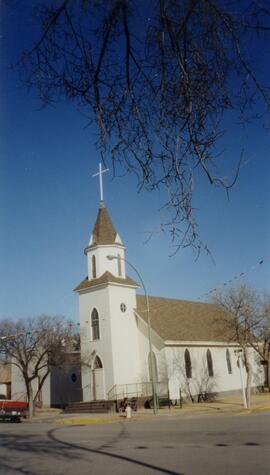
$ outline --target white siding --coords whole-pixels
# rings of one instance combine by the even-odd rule
[[[121,245],[100,245],[96,247],[87,251],[88,271],[88,278],[92,280],[92,256],[95,255],[96,261],[96,277],[98,278],[104,274],[107,271],[111,272],[113,275],[118,276],[118,264],[117,259],[110,260],[106,258],[109,255],[118,256],[119,254],[121,258],[125,258],[124,257],[125,248]],[[122,279],[126,277],[125,270],[125,261],[121,260]]]
[[[188,397],[189,390],[194,395],[204,392],[223,392],[240,390],[241,386],[240,373],[237,364],[237,359],[234,353],[234,348],[231,346],[218,347],[214,346],[215,342],[209,342],[209,346],[200,347],[197,342],[197,346],[175,347],[166,347],[166,355],[168,371],[170,395],[172,399],[179,399],[179,388],[184,397]],[[250,358],[252,366],[252,374],[253,376],[252,385],[256,386],[263,383],[263,372],[261,368],[257,363],[258,359],[254,350],[250,349]],[[192,379],[186,379],[184,352],[187,347],[190,353],[192,365]],[[207,365],[206,354],[208,348],[210,349],[212,357],[214,376],[209,378]],[[226,349],[229,349],[231,358],[232,374],[229,375],[226,358]],[[246,381],[246,372],[244,369],[244,381]]]
[[[109,285],[109,312],[111,324],[112,358],[113,360],[114,384],[130,384],[140,381],[140,364],[137,321],[133,310],[136,304],[135,295],[135,289],[122,286]],[[126,304],[126,311],[122,313],[120,307],[121,303]]]
[[[111,325],[108,305],[109,295],[108,286],[103,286],[81,294],[79,298],[80,304],[80,319],[81,341],[82,379],[83,401],[89,401],[93,399],[92,376],[92,366],[96,355],[98,355],[102,362],[105,374],[104,387],[104,398],[106,398],[107,391],[111,388],[114,383],[114,377],[112,361]],[[91,313],[94,308],[97,309],[99,316],[100,340],[91,341]]]

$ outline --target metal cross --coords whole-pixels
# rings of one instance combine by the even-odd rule
[[[102,169],[102,163],[99,163],[99,172],[91,176],[94,177],[99,176],[100,190],[100,200],[103,201],[103,187],[102,174],[110,170],[108,169]]]

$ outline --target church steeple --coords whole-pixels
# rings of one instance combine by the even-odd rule
[[[103,175],[109,169],[102,169],[102,165],[100,162],[99,167],[99,172],[92,176],[99,176],[100,192],[100,202],[96,220],[88,245],[85,249],[84,252],[87,257],[88,267],[88,281],[99,279],[106,273],[110,273],[113,277],[126,279],[125,268],[125,247],[113,224],[105,205],[103,198],[103,183],[102,179]],[[107,257],[109,254],[119,258],[110,261]]]
[[[125,268],[125,263],[124,259],[125,255],[125,247],[119,235],[114,226],[103,201],[101,200],[96,220],[90,239],[88,246],[85,248],[84,252],[87,257],[88,265],[88,280],[98,279],[105,274],[103,273],[110,272],[114,277],[126,279]],[[119,258],[111,261],[106,257],[109,255],[113,255]]]
[[[108,398],[109,391],[114,387],[123,383],[131,384],[139,378],[140,370],[139,343],[137,334],[138,328],[137,317],[133,314],[136,307],[136,289],[139,285],[126,275],[125,266],[125,247],[110,217],[103,200],[102,177],[103,170],[100,165],[98,174],[100,181],[100,202],[95,222],[88,245],[85,250],[88,267],[87,277],[74,289],[79,294],[80,304],[80,320],[82,361],[89,360],[89,365],[82,365],[82,383],[84,400],[104,399]],[[130,354],[133,357],[127,366],[126,361]]]

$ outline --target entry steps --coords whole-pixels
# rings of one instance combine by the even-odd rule
[[[106,413],[115,412],[116,410],[116,402],[114,401],[102,400],[97,400],[99,401],[81,402],[75,402],[69,403],[67,407],[64,410],[65,413]]]

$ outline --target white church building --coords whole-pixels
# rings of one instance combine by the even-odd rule
[[[241,377],[245,385],[247,375],[239,351],[239,345],[232,337],[226,314],[217,305],[160,297],[146,296],[144,284],[134,264],[126,261],[126,248],[112,222],[103,200],[102,183],[102,171],[100,165],[100,205],[89,243],[84,252],[87,260],[87,276],[74,290],[78,293],[80,312],[81,354],[67,355],[67,365],[63,368],[53,368],[43,387],[39,403],[44,406],[56,406],[63,407],[70,402],[81,401],[120,400],[126,397],[139,397],[151,399],[154,386],[159,397],[165,396],[175,401],[184,398],[196,399],[200,394],[217,394],[237,392],[241,390]],[[22,376],[16,366],[12,365],[11,378],[11,390],[13,399],[26,399],[26,390]],[[252,370],[252,386],[263,385],[263,370],[256,352],[249,347],[249,359]],[[126,266],[131,266],[136,272],[140,285],[129,277],[126,272]],[[160,272],[160,278],[165,279],[162,270],[157,267],[156,272]],[[140,286],[145,291],[142,295],[137,292]]]
[[[241,390],[241,370],[244,381],[246,377],[246,371],[235,351],[240,346],[232,339],[223,310],[212,304],[149,296],[149,306],[151,322],[150,336],[152,349],[150,354],[146,296],[136,293],[140,285],[127,275],[126,248],[112,222],[102,199],[89,243],[85,250],[88,271],[87,276],[75,289],[79,297],[81,340],[81,356],[82,392],[84,401],[119,399],[125,397],[143,397],[152,395],[152,374],[159,396],[169,396],[173,400],[178,400],[180,396],[188,398],[203,393],[227,393]],[[253,370],[253,387],[262,384],[263,372],[256,354],[250,347],[250,358]],[[161,280],[165,276],[161,273]]]

